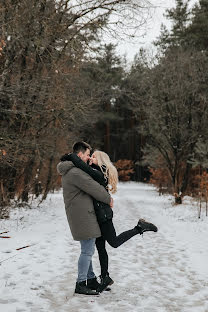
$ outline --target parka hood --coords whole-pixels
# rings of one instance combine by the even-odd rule
[[[64,175],[76,165],[72,164],[74,163],[70,161],[63,161],[59,163],[58,162],[57,169],[58,173],[63,176]]]

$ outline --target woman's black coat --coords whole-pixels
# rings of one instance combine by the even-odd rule
[[[105,178],[103,173],[101,171],[100,167],[93,164],[93,168],[81,160],[75,153],[71,153],[71,154],[64,155],[61,159],[62,161],[66,160],[71,161],[73,162],[75,166],[79,168],[91,176],[93,179],[106,188],[108,184],[108,182]],[[96,201],[98,200],[93,199],[94,207],[98,223],[103,223],[113,218],[113,211],[111,207],[109,205],[102,202]]]

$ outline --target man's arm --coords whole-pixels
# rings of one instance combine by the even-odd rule
[[[78,168],[74,168],[72,173],[71,171],[71,173],[72,183],[78,187],[80,189],[91,196],[95,199],[99,201],[103,202],[107,204],[110,204],[111,200],[111,196],[110,195],[106,190],[105,188],[95,181],[94,182],[93,178],[86,173],[82,171],[82,170]]]

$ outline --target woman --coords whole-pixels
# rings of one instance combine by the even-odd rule
[[[89,288],[99,290],[100,292],[107,288],[107,286],[113,284],[113,281],[110,277],[108,271],[108,255],[105,246],[106,241],[114,248],[118,247],[128,240],[134,236],[138,234],[142,234],[147,231],[152,231],[157,232],[157,228],[154,224],[149,223],[142,219],[140,219],[137,225],[132,229],[124,232],[117,236],[112,220],[113,216],[113,212],[110,206],[106,204],[94,200],[94,207],[97,218],[100,228],[102,236],[96,239],[96,245],[98,252],[101,269],[101,282],[99,285],[96,279],[88,280],[87,284]],[[108,192],[114,193],[117,191],[118,175],[117,170],[110,160],[109,156],[104,152],[96,150],[91,157],[90,166],[83,162],[75,153],[65,155],[61,158],[61,162],[62,161],[68,160],[73,162],[75,166],[81,169],[91,176],[92,178],[105,187]]]

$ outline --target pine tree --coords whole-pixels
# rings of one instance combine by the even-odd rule
[[[197,3],[192,11],[192,16],[190,25],[188,26],[186,30],[186,34],[188,38],[188,42],[190,46],[192,46],[196,49],[201,51],[208,50],[208,1],[206,0],[200,0],[198,5]]]
[[[161,33],[159,37],[155,42],[155,45],[159,47],[163,52],[167,52],[170,48],[179,47],[184,49],[207,50],[208,48],[208,31],[207,33],[208,25],[208,0],[200,0],[191,10],[190,5],[190,0],[186,1],[176,0],[176,7],[166,11],[165,17],[172,22],[170,31],[168,31],[166,26],[162,25],[161,28]]]
[[[114,140],[116,123],[119,118],[115,108],[117,99],[120,94],[120,86],[125,72],[123,66],[121,58],[117,56],[114,45],[109,44],[99,48],[97,57],[93,60],[83,63],[81,70],[84,83],[88,89],[88,91],[94,99],[93,98],[93,103],[94,110],[92,111],[91,124],[84,124],[79,135],[82,139],[90,141],[92,145],[103,150],[109,154],[113,160],[115,159],[114,150],[115,149]]]
[[[166,12],[165,17],[171,21],[171,28],[169,32],[166,26],[162,24],[161,29],[161,33],[158,39],[158,40],[155,41],[155,45],[160,47],[162,50],[164,52],[171,48],[175,47],[186,46],[187,42],[187,38],[186,29],[190,20],[190,13],[189,6],[190,0],[185,1],[185,2],[181,0],[176,0],[176,7],[171,9],[166,10]]]

